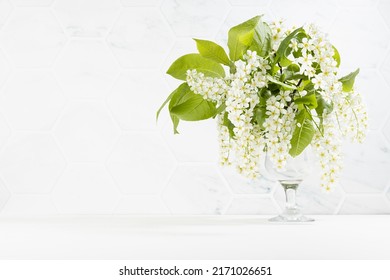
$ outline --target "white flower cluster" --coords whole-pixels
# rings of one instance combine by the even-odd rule
[[[207,100],[216,102],[218,106],[225,100],[225,96],[228,86],[225,80],[218,78],[205,77],[204,74],[193,69],[191,70],[187,70],[187,82],[191,89],[194,93],[202,95],[203,98]]]
[[[331,113],[325,111],[323,116],[317,116],[323,119],[323,136],[318,132],[313,142],[323,170],[322,183],[323,188],[328,191],[332,189],[336,181],[338,174],[341,170],[341,159],[342,159],[339,139],[343,136],[349,135],[354,140],[362,141],[365,137],[365,132],[367,128],[367,115],[363,104],[359,95],[355,93],[347,93],[343,91],[342,85],[337,76],[337,62],[333,57],[335,53],[333,46],[327,39],[325,34],[319,31],[315,25],[311,24],[304,27],[305,31],[310,37],[310,39],[304,37],[300,43],[291,41],[290,46],[294,51],[300,51],[301,56],[295,58],[292,53],[288,58],[299,65],[301,74],[308,76],[311,80],[315,89],[327,103],[333,104],[334,109]],[[343,135],[340,135],[334,128],[337,123]]]
[[[334,102],[335,112],[342,134],[350,138],[352,142],[356,141],[360,143],[365,139],[368,126],[368,118],[365,106],[360,95],[356,92],[352,91],[347,93],[345,92],[341,92],[339,97]]]
[[[201,95],[204,99],[215,102],[219,105],[225,104],[225,111],[218,115],[218,121],[221,165],[230,165],[234,162],[239,172],[247,177],[254,178],[258,176],[260,155],[265,149],[269,154],[275,168],[283,170],[291,148],[291,141],[294,130],[299,124],[294,121],[299,108],[294,102],[295,98],[305,96],[310,89],[297,89],[293,91],[280,89],[277,93],[270,91],[270,97],[266,100],[265,109],[266,118],[261,128],[254,118],[254,110],[260,101],[260,92],[268,91],[268,84],[274,82],[267,79],[271,62],[266,58],[259,57],[256,52],[248,50],[243,59],[234,62],[234,71],[225,78],[211,78],[193,69],[187,70],[187,82],[193,92]],[[312,116],[316,131],[311,144],[320,161],[323,172],[321,185],[324,190],[328,191],[332,190],[337,181],[337,177],[341,169],[341,140],[343,136],[349,136],[354,140],[361,142],[364,138],[367,127],[367,115],[359,93],[353,92],[343,92],[343,85],[337,77],[338,66],[335,57],[335,49],[324,34],[311,24],[303,27],[308,36],[298,37],[289,43],[290,53],[287,58],[299,67],[299,74],[306,76],[311,82],[312,87],[316,93],[329,106],[324,106],[322,115],[316,115],[315,110],[308,111]],[[283,27],[283,21],[278,21],[270,24],[273,37],[273,51],[279,47],[280,43],[292,30],[288,30]],[[298,87],[301,82],[292,81],[294,86]]]
[[[317,131],[312,141],[311,145],[316,153],[319,159],[322,171],[321,180],[321,187],[323,191],[328,192],[333,191],[335,185],[337,181],[338,176],[342,168],[341,161],[342,163],[340,132],[337,128],[335,124],[336,122],[334,114],[329,114],[324,117],[323,124],[324,129],[322,134]]]
[[[220,164],[223,166],[230,166],[232,163],[231,151],[233,150],[233,142],[230,136],[229,130],[227,126],[223,125],[224,116],[223,114],[219,114],[217,121],[218,129],[219,133],[218,137],[219,141],[220,153]]]
[[[333,47],[327,39],[325,34],[319,31],[316,26],[311,24],[304,27],[305,32],[311,37],[309,38],[303,38],[299,43],[296,39],[292,39],[289,46],[293,51],[288,58],[300,67],[300,73],[310,77],[316,89],[323,90],[326,100],[330,101],[333,91],[338,89],[337,67],[337,63],[333,57],[334,53]],[[316,74],[317,70],[321,70],[319,74]],[[297,56],[294,55],[295,52]]]
[[[270,67],[267,61],[261,57],[255,52],[247,51],[242,60],[238,60],[234,64],[237,72],[223,79],[205,77],[203,73],[199,73],[195,70],[187,70],[187,82],[193,92],[201,95],[207,100],[215,101],[220,104],[223,101],[226,106],[226,110],[228,121],[234,125],[234,139],[230,139],[228,129],[223,123],[224,114],[219,115],[219,135],[221,151],[221,164],[231,164],[233,156],[238,172],[250,178],[254,178],[258,176],[259,163],[261,151],[264,149],[262,133],[259,128],[254,126],[252,122],[254,108],[259,102],[259,98],[258,93],[259,89],[267,86],[266,72]]]
[[[272,36],[272,42],[273,42],[272,46],[273,50],[277,50],[278,46],[279,48],[280,43],[284,38],[287,34],[286,33],[286,29],[283,23],[284,23],[283,20],[279,20],[270,23],[269,26],[271,30]]]
[[[290,142],[295,124],[294,117],[295,119],[296,105],[292,104],[291,91],[281,91],[278,95],[269,97],[266,103],[266,113],[268,117],[264,123],[267,151],[270,155],[270,158],[274,165],[279,170],[283,170],[287,160],[291,146]]]
[[[260,154],[263,149],[263,138],[260,129],[252,124],[253,115],[253,111],[255,107],[259,102],[258,92],[260,88],[267,86],[266,72],[270,67],[266,60],[256,54],[256,52],[247,51],[242,60],[235,61],[236,72],[230,76],[230,86],[226,94],[226,99],[225,103],[226,107],[227,117],[234,126],[233,132],[235,136],[233,145],[235,161],[237,165],[238,172],[248,177],[253,178],[257,177],[259,168],[258,164],[260,159]]]

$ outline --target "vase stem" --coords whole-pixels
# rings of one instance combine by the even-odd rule
[[[286,199],[286,203],[285,208],[282,214],[276,217],[270,219],[271,222],[309,222],[314,221],[314,219],[303,216],[297,204],[296,200],[296,196],[297,190],[301,180],[297,180],[293,181],[279,181],[282,186],[284,190]]]
[[[283,188],[284,188],[286,199],[286,208],[289,210],[297,210],[298,208],[296,202],[296,191],[298,187],[298,184],[284,184],[282,183]]]

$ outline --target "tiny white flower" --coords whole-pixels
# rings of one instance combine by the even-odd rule
[[[298,42],[295,38],[293,39],[292,39],[289,45],[289,46],[294,52],[298,51]]]

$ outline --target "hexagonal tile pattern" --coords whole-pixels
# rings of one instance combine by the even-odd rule
[[[126,195],[121,199],[114,212],[115,214],[126,215],[132,214],[149,215],[154,215],[169,214],[169,211],[159,196],[147,195]]]
[[[159,3],[160,5],[161,0],[121,0],[123,6],[128,7],[145,6],[157,6]]]
[[[231,199],[231,195],[227,187],[214,166],[212,165],[186,165],[184,166],[179,166],[172,177],[163,193],[163,199],[173,214],[220,214],[224,213],[225,209],[228,205]]]
[[[8,62],[3,53],[4,52],[0,52],[0,86],[2,86],[4,82],[5,82],[9,75],[10,71],[11,71],[10,66]]]
[[[138,8],[136,9],[124,9],[124,10],[112,29],[107,38],[108,43],[122,66],[130,68],[148,68],[159,67],[172,45],[173,39],[171,30],[158,10],[154,8]]]
[[[144,109],[149,107],[158,109],[169,93],[168,87],[161,73],[156,71],[132,71],[130,72],[125,72],[119,77],[107,99],[108,105],[117,121],[123,129],[130,130],[152,130],[156,129],[156,118],[155,114],[151,114],[150,110]],[[153,84],[149,82],[153,80]]]
[[[65,167],[65,161],[63,156],[59,150],[57,145],[49,134],[35,133],[24,133],[20,132],[15,134],[0,155],[0,173],[8,187],[13,193],[30,194],[41,194],[50,192],[55,183]]]
[[[383,192],[390,180],[390,173],[387,171],[390,170],[390,148],[388,143],[384,139],[381,133],[377,131],[373,131],[368,134],[366,141],[362,144],[351,144],[345,145],[345,156],[344,164],[345,166],[341,178],[341,183],[345,191],[349,193],[376,193]]]
[[[234,6],[262,6],[264,7],[268,5],[271,1],[272,0],[229,0],[230,3]]]
[[[0,180],[0,213],[3,213],[4,210],[3,209],[10,197],[10,194],[8,190],[5,186],[2,180]]]
[[[164,127],[162,132],[166,141],[171,148],[177,159],[182,162],[218,162],[219,156],[219,150],[217,136],[216,121],[212,119],[199,122],[186,122],[184,121],[180,122],[178,129],[180,134],[174,134],[172,125],[169,119]],[[165,110],[162,114],[166,114]]]
[[[3,115],[0,115],[0,148],[2,148],[8,139],[11,133],[11,130],[8,124]]]
[[[227,215],[276,215],[280,210],[271,197],[235,197],[226,212]]]
[[[254,180],[248,179],[241,175],[236,171],[234,167],[220,167],[221,172],[227,181],[233,193],[240,194],[268,194],[272,192],[278,184],[276,181],[271,180],[266,177],[262,176],[258,179]]]
[[[55,68],[55,72],[67,96],[76,99],[102,99],[107,93],[112,86],[119,73],[119,67],[115,59],[105,43],[98,41],[85,41],[77,40],[71,42],[66,48],[56,64]]]
[[[171,174],[175,165],[175,160],[164,144],[158,134],[147,133],[143,134],[133,134],[123,135],[119,140],[108,159],[107,164],[108,169],[123,192],[127,194],[156,194],[160,193]]]
[[[276,214],[285,206],[285,198],[281,186],[273,180],[260,163],[261,178],[252,182],[236,173],[234,169],[217,166],[219,155],[215,120],[179,123],[179,135],[173,134],[171,121],[165,107],[156,125],[155,112],[165,99],[181,82],[165,74],[172,62],[184,54],[197,52],[193,38],[209,39],[217,42],[227,50],[228,29],[260,13],[267,22],[284,17],[287,26],[314,22],[326,33],[341,55],[340,77],[360,67],[360,73],[355,83],[368,107],[370,133],[364,145],[345,143],[345,167],[338,187],[331,194],[321,193],[319,169],[315,170],[301,185],[298,192],[298,203],[306,214],[390,214],[390,114],[386,107],[390,90],[390,39],[389,0],[302,0],[298,1],[280,0],[44,0],[0,0],[0,217],[38,217],[65,214],[153,215],[164,214],[220,214],[237,215]]]
[[[389,144],[390,142],[390,119],[388,119],[384,126],[382,131],[383,131],[384,134],[388,141]]]
[[[390,86],[390,53],[388,53],[384,59],[380,70],[384,77],[387,82],[388,86]],[[386,86],[385,88],[387,88]]]
[[[74,164],[69,167],[60,178],[52,194],[54,202],[60,212],[60,213],[71,214],[99,214],[112,212],[114,208],[117,204],[119,199],[119,192],[111,177],[103,166],[86,164]]]
[[[300,26],[312,22],[317,24],[322,28],[327,28],[334,18],[338,10],[337,7],[337,0],[326,1],[318,0],[301,0],[298,5],[306,8],[296,8],[297,3],[292,1],[286,0],[279,0],[277,1],[272,1],[270,5],[270,9],[273,14],[279,19],[285,19],[286,25],[291,25]],[[294,11],[293,13],[290,11]]]
[[[104,106],[98,103],[86,103],[72,103],[66,110],[55,127],[55,135],[69,160],[75,162],[90,162],[102,160],[108,155],[110,149],[119,136],[119,132],[118,129]]]
[[[119,0],[56,0],[56,1],[53,7],[60,20],[64,27],[66,32],[71,36],[78,37],[102,37],[106,35],[110,29],[115,19],[119,13],[121,4]]]
[[[390,11],[390,2],[385,0],[381,0],[378,5],[378,9],[386,23],[389,28],[390,28],[390,20],[388,16],[388,12]],[[370,1],[372,2],[374,0]]]
[[[212,1],[200,0],[183,0],[179,1],[173,0],[165,0],[160,9],[167,19],[175,33],[179,36],[207,37],[214,36],[223,20],[226,16],[230,8],[230,6],[227,0],[216,0]]]
[[[0,0],[0,27],[2,27],[12,10],[12,6],[8,0]]]
[[[390,214],[390,205],[382,195],[367,195],[363,196],[359,195],[351,195],[346,198],[338,214],[356,214],[354,215],[361,214]]]
[[[0,107],[8,120],[12,128],[19,129],[37,129],[46,130],[51,128],[65,104],[65,100],[63,95],[51,72],[41,71],[18,71],[9,79],[3,93],[0,97]]]
[[[50,11],[45,9],[38,9],[20,8],[13,13],[7,24],[3,27],[3,31],[0,37],[3,46],[6,52],[11,58],[13,63],[19,67],[49,67],[67,40],[63,31]]]
[[[344,9],[337,14],[336,19],[329,30],[330,38],[338,50],[341,56],[341,66],[344,67],[355,68],[359,67],[363,68],[376,67],[383,59],[383,54],[386,53],[390,38],[390,32],[386,27],[378,11],[373,7],[358,7],[354,8]],[[369,55],[361,55],[362,53],[366,53],[369,49]],[[360,20],[364,17],[364,21]],[[358,39],[360,38],[364,38],[364,40]]]
[[[55,0],[12,0],[13,4],[17,5],[15,6],[28,7],[39,7],[50,6],[53,2]]]
[[[362,94],[363,100],[367,107],[367,111],[369,118],[369,128],[374,130],[378,129],[382,126],[389,111],[386,105],[383,101],[387,98],[388,92],[390,92],[390,88],[378,71],[371,69],[362,68],[357,79],[356,78],[355,86],[356,84],[355,90]],[[352,69],[342,74],[347,74],[355,70]]]
[[[362,6],[366,6],[370,7],[375,6],[378,2],[378,0],[344,0],[342,1],[338,1],[338,5],[342,7],[347,7]]]
[[[37,195],[12,195],[4,208],[2,212],[0,212],[1,216],[14,217],[28,217],[32,218],[39,217],[50,217],[59,214],[52,200],[50,195]]]

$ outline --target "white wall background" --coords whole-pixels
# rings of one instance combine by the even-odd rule
[[[181,123],[179,136],[173,136],[166,111],[159,125],[155,124],[155,110],[177,83],[164,74],[171,62],[180,55],[195,51],[193,37],[212,39],[225,44],[228,28],[258,14],[265,14],[266,19],[285,18],[289,24],[318,23],[330,36],[342,55],[342,75],[360,66],[361,72],[357,84],[368,103],[371,120],[371,129],[366,144],[346,146],[346,167],[339,189],[330,195],[322,194],[319,190],[316,173],[305,182],[300,193],[300,203],[308,213],[372,214],[390,213],[390,87],[390,1],[381,0],[308,1],[277,0],[163,0],[0,0],[0,216],[34,216],[67,214],[276,214],[283,200],[281,190],[275,183],[264,178],[256,182],[247,182],[230,170],[218,168],[215,125],[213,121],[198,123]]]

